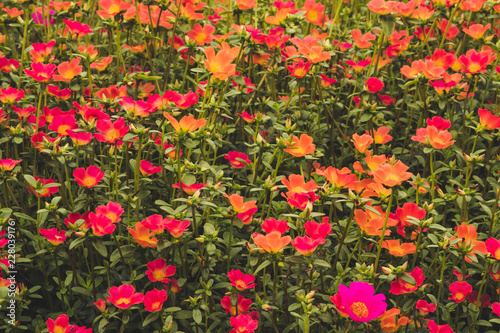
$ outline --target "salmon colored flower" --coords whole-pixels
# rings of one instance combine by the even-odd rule
[[[338,305],[336,310],[343,311],[355,322],[368,322],[377,318],[384,313],[387,307],[387,303],[385,301],[386,297],[382,294],[375,294],[374,288],[369,283],[363,282],[352,282],[349,287],[349,288],[341,284],[338,289],[340,297],[336,299],[342,310],[340,310]]]
[[[78,75],[82,72],[83,66],[79,66],[80,62],[79,58],[76,57],[71,60],[71,62],[63,62],[58,65],[57,72],[58,70],[59,75],[54,75],[53,80],[56,81],[70,82],[74,77]]]
[[[57,246],[64,242],[67,239],[66,232],[62,230],[59,230],[55,228],[48,229],[44,229],[40,228],[39,230],[40,234],[44,236],[47,240],[50,243],[55,246]]]
[[[184,134],[196,131],[198,128],[206,126],[206,122],[204,118],[196,120],[192,115],[185,116],[178,122],[176,119],[166,112],[162,114],[167,118],[178,134]]]
[[[473,38],[474,39],[481,39],[484,35],[487,30],[491,27],[491,24],[486,24],[488,25],[484,26],[481,24],[471,24],[468,28],[464,28],[462,31]]]
[[[256,0],[236,0],[236,4],[238,8],[242,10],[246,10],[254,8],[257,4]]]
[[[185,231],[187,231],[191,223],[190,221],[184,221],[173,219],[168,219],[167,217],[165,225],[165,229],[169,231],[171,235],[175,238],[180,238]]]
[[[423,128],[417,129],[416,136],[411,137],[413,141],[415,141],[430,145],[436,149],[445,149],[454,144],[455,140],[451,140],[452,138],[452,134],[446,130],[439,130],[434,126],[428,126],[427,128]]]
[[[83,168],[74,169],[73,176],[79,185],[84,186],[90,188],[95,186],[101,181],[105,174],[101,170],[99,167],[93,166],[89,166],[87,169]]]
[[[358,151],[359,152],[363,154],[367,152],[369,146],[373,143],[373,139],[370,135],[366,134],[364,134],[360,136],[358,134],[354,134],[351,141],[353,142],[355,146]]]
[[[104,57],[99,60],[100,61],[95,61],[90,64],[90,68],[92,69],[96,69],[99,71],[104,71],[107,67],[113,60],[113,56],[107,56],[109,57]]]
[[[461,55],[458,60],[463,65],[463,69],[468,73],[473,74],[483,73],[487,68],[487,66],[494,61],[497,55],[490,53],[492,52],[484,51],[478,52],[473,49],[469,49],[465,55]]]
[[[162,171],[162,167],[161,166],[155,167],[153,167],[152,163],[148,161],[144,160],[141,160],[139,168],[142,175],[146,177],[146,176],[150,176],[156,173],[158,173]]]
[[[134,6],[130,3],[122,0],[99,0],[99,7],[103,10],[97,10],[96,12],[101,18],[105,19],[110,18],[114,18],[118,13],[127,11]],[[135,7],[133,10],[135,11]]]
[[[101,313],[104,313],[106,310],[106,302],[102,299],[97,300],[99,301],[94,302],[94,305],[98,308]]]
[[[380,126],[377,130],[373,132],[373,137],[375,145],[376,144],[384,144],[391,141],[394,138],[388,134],[390,132],[390,128],[384,126]],[[365,133],[369,135],[369,131],[365,131],[367,132]]]
[[[173,276],[176,272],[175,266],[169,265],[167,266],[165,259],[159,258],[147,264],[147,269],[146,274],[151,282],[158,282],[167,283],[171,281],[169,277]]]
[[[114,286],[109,289],[109,296],[106,301],[113,303],[112,304],[121,309],[126,309],[133,305],[141,303],[143,301],[144,295],[141,293],[136,293],[134,286],[124,284],[119,287]]]
[[[401,310],[396,308],[387,311],[379,317],[381,329],[385,332],[396,332],[401,326],[405,326],[412,321],[406,316],[401,316],[397,321],[397,316],[401,314]]]
[[[322,2],[315,2],[315,0],[307,0],[304,4],[302,10],[306,10],[306,14],[304,16],[306,20],[310,23],[315,24],[321,26],[323,26],[324,23],[328,22],[328,18],[324,15],[324,12],[325,6],[320,3]]]
[[[282,182],[287,188],[288,190],[287,195],[291,195],[293,193],[297,193],[314,191],[316,190],[318,186],[314,180],[312,179],[306,183],[304,177],[300,175],[293,174],[288,177],[290,178],[283,177]]]
[[[200,46],[207,44],[211,44],[210,43],[214,37],[213,34],[216,30],[214,26],[207,24],[203,27],[198,23],[196,23],[193,28],[189,32],[187,35],[191,40],[195,40],[197,45]]]
[[[34,43],[30,45],[34,48],[33,49],[29,51],[31,58],[34,62],[39,62],[37,63],[44,62],[51,55],[54,45],[55,47],[56,41],[51,41],[47,44],[43,43]]]
[[[143,299],[144,307],[145,305],[145,310],[151,312],[156,312],[162,310],[162,307],[164,303],[167,299],[167,292],[164,290],[153,289],[145,294]]]
[[[221,304],[227,313],[231,314],[231,316],[236,316],[237,312],[239,314],[244,313],[249,311],[252,304],[252,300],[244,298],[244,297],[238,294],[237,297],[237,310],[235,306],[232,305],[232,303],[231,296],[224,296],[221,301]]]
[[[229,196],[226,194],[223,195],[227,198],[228,198],[231,204],[234,211],[238,213],[243,213],[251,209],[257,208],[258,207],[254,204],[258,201],[250,201],[244,202],[244,198],[241,196],[237,194],[233,194]]]
[[[378,167],[378,168],[372,171],[375,181],[379,182],[386,186],[391,187],[397,185],[401,185],[402,182],[407,180],[411,177],[412,173],[406,171],[410,168],[399,160],[394,164],[389,164],[387,163]]]
[[[448,325],[445,324],[441,325],[437,325],[434,320],[429,320],[428,323],[429,333],[452,333],[454,332],[452,328]]]
[[[135,229],[133,228],[128,228],[129,232],[133,237],[137,243],[138,243],[143,247],[148,247],[153,248],[157,246],[158,240],[155,236],[156,234],[152,232],[147,228],[140,222],[135,223]]]
[[[485,109],[478,109],[478,113],[480,122],[480,130],[491,130],[495,129],[500,128],[500,117],[492,114],[492,112]]]
[[[101,142],[114,143],[119,139],[123,138],[127,133],[129,129],[129,126],[125,126],[125,121],[123,118],[119,118],[114,122],[110,119],[99,119],[97,122],[96,128],[99,133],[95,133],[95,139]]]
[[[207,184],[201,184],[203,183],[197,184],[195,183],[188,185],[182,182],[182,188],[185,193],[189,195],[193,195],[194,194],[198,191],[207,186]],[[180,187],[179,183],[176,183],[172,185],[172,188],[180,188]]]
[[[333,185],[335,189],[339,190],[344,188],[348,188],[352,190],[356,187],[359,181],[357,176],[355,174],[351,174],[351,170],[347,168],[343,168],[342,170],[339,170],[330,166],[326,170],[322,171],[316,172],[318,175],[323,176]]]
[[[7,171],[12,171],[18,163],[22,161],[22,160],[4,159],[0,159],[0,171],[6,172]]]
[[[256,286],[256,283],[252,283],[255,281],[255,277],[251,274],[244,274],[239,270],[232,269],[227,275],[230,281],[232,286],[241,291],[245,290],[250,289]]]
[[[341,295],[338,293],[330,297],[330,299],[341,316],[345,318],[349,316],[349,315],[347,312],[346,308],[343,303]]]
[[[212,72],[212,78],[215,80],[219,80],[224,81],[231,76],[235,75],[236,71],[236,65],[230,63],[235,59],[237,55],[230,51],[226,48],[221,50],[216,54],[214,48],[210,46],[204,49],[207,60],[204,60],[204,63],[208,71]],[[229,45],[226,43],[222,43],[224,44]]]
[[[124,213],[124,209],[122,207],[119,203],[109,201],[106,205],[103,205],[96,207],[95,211],[97,215],[102,215],[108,217],[111,221],[112,223],[116,223],[121,221],[121,220],[120,216]]]
[[[284,233],[290,229],[286,220],[278,220],[271,218],[272,219],[267,219],[263,222],[261,226],[264,231],[268,234],[274,231],[280,232],[281,235],[285,234]]]
[[[379,215],[370,210],[366,210],[366,212],[361,209],[356,209],[354,213],[354,219],[359,228],[364,231],[367,235],[376,236],[381,236],[383,227],[385,222],[386,214],[378,205],[374,208],[381,214]],[[387,224],[387,228],[385,232],[385,236],[390,235],[389,227],[396,226],[398,221],[390,213]]]
[[[415,284],[411,284],[405,281],[399,276],[395,281],[391,282],[391,287],[389,292],[395,295],[399,295],[404,294],[411,293],[417,290],[422,284],[425,279],[422,269],[416,267],[413,271],[409,273],[403,273],[411,276],[415,280]]]
[[[296,157],[300,157],[313,154],[315,150],[315,146],[313,143],[313,138],[306,134],[301,134],[300,139],[294,135],[292,139],[293,144],[290,144],[287,140],[286,144],[288,148],[282,150],[287,152]]]
[[[416,307],[419,311],[422,316],[428,315],[427,314],[435,311],[436,309],[436,305],[432,303],[429,303],[424,300],[418,300],[416,303]]]
[[[368,41],[376,40],[376,36],[370,33],[367,33],[363,35],[359,29],[353,29],[351,32],[351,36],[353,39],[355,43],[358,48],[363,49],[371,47],[372,45],[373,44]]]
[[[55,75],[56,65],[52,64],[48,64],[46,65],[41,63],[35,62],[31,64],[31,69],[25,69],[26,74],[33,78],[35,80],[39,82],[42,82],[47,83],[52,80],[53,76]]]
[[[246,166],[251,164],[251,162],[248,158],[248,157],[245,153],[241,153],[236,151],[232,151],[223,156],[225,157],[224,158],[229,161],[229,162],[233,168],[242,168]]]
[[[372,0],[366,5],[369,10],[380,15],[385,15],[389,14],[393,12],[398,9],[399,3],[400,2],[394,1],[376,0]]]
[[[291,64],[293,65],[288,65],[286,66],[287,68],[290,72],[292,77],[302,78],[307,75],[310,69],[311,65],[312,64],[308,61],[309,62],[303,62],[305,61],[301,59]]]
[[[65,132],[68,134],[72,141],[75,146],[82,146],[87,144],[91,142],[93,138],[93,134],[89,132],[76,132],[70,129]]]
[[[452,296],[448,298],[451,299],[458,303],[460,303],[465,300],[465,299],[472,291],[472,286],[466,282],[464,281],[457,281],[452,283],[451,283],[449,287],[449,290],[452,295]]]
[[[308,236],[304,236],[302,237],[298,236],[291,243],[297,251],[299,253],[305,256],[307,256],[312,255],[318,246],[321,245],[323,240],[318,239],[314,240],[312,239]]]
[[[409,254],[413,254],[416,253],[416,248],[415,244],[411,243],[406,243],[400,244],[400,240],[384,240],[382,247],[383,248],[388,249],[390,254],[394,256],[401,257]]]
[[[288,245],[292,240],[290,236],[282,236],[279,231],[273,231],[266,235],[258,234],[254,234],[253,239],[254,237],[254,242],[256,246],[264,251],[269,253],[276,254],[282,251],[284,247]]]
[[[455,247],[460,249],[468,255],[465,258],[466,262],[473,262],[468,256],[476,257],[475,252],[479,252],[484,254],[488,253],[485,243],[477,240],[477,232],[475,226],[471,225],[467,225],[464,221],[460,226],[456,227],[457,237],[451,237],[450,241],[457,239],[461,240],[455,244]]]

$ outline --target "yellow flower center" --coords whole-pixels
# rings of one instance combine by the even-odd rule
[[[360,302],[355,302],[351,304],[350,309],[359,319],[366,318],[369,316],[369,311],[367,307],[364,303]]]
[[[95,179],[94,177],[90,177],[89,176],[85,177],[82,181],[82,183],[85,185],[83,186],[91,187],[95,185],[96,185]]]

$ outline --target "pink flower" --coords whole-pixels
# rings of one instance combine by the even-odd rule
[[[151,312],[156,312],[161,310],[164,302],[167,300],[167,292],[164,290],[153,289],[145,294],[143,299],[144,307],[145,305],[145,310]]]
[[[246,154],[235,151],[230,151],[232,152],[228,152],[228,154],[224,155],[224,158],[229,161],[232,167],[237,168],[242,168],[251,163],[251,162]],[[245,162],[247,163],[245,165],[244,161]]]
[[[312,240],[310,237],[306,236],[302,237],[298,236],[300,237],[296,237],[294,241],[292,241],[292,244],[297,251],[298,252],[303,255],[306,256],[312,255],[318,246],[324,242],[324,240],[322,239]]]
[[[380,91],[384,88],[384,85],[380,79],[372,77],[371,77],[365,82],[367,86],[367,91],[370,93],[376,93]]]
[[[141,159],[140,166],[140,172],[141,172],[143,176],[150,176],[153,174],[158,173],[162,171],[162,167],[160,166],[157,167],[153,167],[152,163],[148,161],[142,160]]]
[[[384,313],[387,307],[387,303],[385,301],[386,297],[382,294],[378,294],[374,295],[374,288],[369,283],[363,282],[352,282],[349,288],[344,285],[339,285],[339,290],[340,300],[336,299],[337,301],[341,301],[340,306],[347,314],[351,319],[357,322],[367,322],[377,318]]]
[[[42,235],[46,238],[48,242],[55,246],[59,245],[65,241],[67,237],[65,231],[61,230],[60,231],[55,228],[48,229],[44,229],[40,228],[39,230],[41,235]]]
[[[324,217],[321,224],[311,221],[306,222],[304,226],[307,235],[313,240],[321,240],[321,244],[323,244],[324,243],[327,236],[332,233],[332,227],[328,222],[328,217]]]
[[[121,309],[126,309],[133,305],[141,303],[143,301],[144,295],[141,293],[135,293],[135,288],[131,285],[124,284],[119,287],[114,286],[109,289],[109,295],[110,295],[107,299],[108,302],[110,302],[117,307]]]
[[[52,80],[53,76],[55,75],[56,65],[52,64],[48,64],[46,65],[41,63],[35,62],[31,64],[32,69],[25,69],[26,74],[33,78],[35,80],[39,82],[43,82],[46,83]]]
[[[429,333],[453,333],[453,329],[448,325],[438,325],[432,320],[431,319],[428,323]]]
[[[411,273],[403,273],[410,275],[416,281],[415,285],[409,283],[398,277],[395,281],[391,282],[391,287],[389,291],[395,295],[399,295],[404,294],[411,293],[417,290],[419,286],[421,286],[424,280],[425,280],[425,276],[423,276],[423,272],[421,268],[416,267]]]
[[[252,283],[255,281],[255,277],[251,274],[244,274],[239,270],[232,269],[227,275],[230,281],[231,281],[231,285],[241,291],[255,287],[256,283]]]
[[[105,174],[101,170],[101,169],[95,166],[90,166],[86,169],[82,168],[74,169],[73,176],[79,185],[84,186],[90,188],[95,186],[101,181]]]
[[[233,328],[229,333],[251,333],[255,331],[258,327],[258,312],[254,311],[249,314],[241,314],[235,317],[230,317],[230,323]]]

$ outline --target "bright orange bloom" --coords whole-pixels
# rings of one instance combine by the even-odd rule
[[[461,240],[455,244],[455,248],[461,248],[462,252],[468,254],[465,258],[466,262],[473,262],[469,257],[476,257],[475,252],[479,252],[483,254],[487,254],[488,252],[485,242],[481,241],[477,241],[477,234],[476,227],[472,225],[467,225],[464,221],[460,226],[456,227],[457,237],[451,237],[450,241],[457,239]]]
[[[216,80],[221,80],[223,81],[232,76],[236,74],[236,65],[231,63],[236,57],[233,52],[224,47],[225,46],[229,47],[228,43],[222,43],[223,48],[216,54],[214,49],[210,46],[204,49],[207,60],[203,60],[208,71],[212,72],[212,78]]]
[[[181,12],[182,16],[188,20],[202,20],[204,19],[204,15],[195,11],[199,9],[197,9],[199,4],[195,6],[194,6],[190,3],[186,3],[185,5],[181,6]]]
[[[289,244],[292,240],[290,236],[286,236],[282,237],[281,233],[278,231],[273,231],[266,235],[258,234],[254,235],[254,241],[255,245],[260,248],[266,252],[274,254],[278,253],[283,250],[283,248]]]
[[[469,1],[463,1],[460,6],[461,10],[465,11],[469,11],[476,12],[480,11],[482,7],[487,1],[488,0],[471,0]]]
[[[379,182],[386,186],[391,187],[402,184],[400,183],[407,180],[411,177],[412,173],[406,171],[408,170],[408,166],[407,166],[399,160],[394,164],[385,164],[380,166],[376,169],[372,171],[375,181]]]
[[[135,241],[141,245],[143,247],[149,247],[153,248],[157,246],[158,240],[155,236],[156,234],[144,226],[143,226],[141,222],[137,222],[135,225],[135,229],[131,228],[128,228],[130,234],[134,237]]]
[[[470,36],[474,39],[481,39],[484,35],[487,30],[491,27],[491,24],[484,26],[481,24],[471,24],[469,28],[465,28],[464,27],[463,32]]]
[[[201,46],[210,43],[214,37],[213,38],[213,33],[216,31],[215,27],[209,24],[208,24],[203,27],[198,23],[196,24],[195,24],[192,30],[188,33],[188,37],[191,39],[196,41],[197,45]]]
[[[100,0],[99,3],[99,7],[103,9],[104,10],[97,10],[96,12],[100,17],[104,19],[108,18],[112,18],[117,14],[122,11],[126,11],[132,6],[134,6],[130,3],[122,0]],[[135,7],[134,10],[135,12]]]
[[[374,144],[384,144],[392,140],[394,138],[388,134],[390,132],[390,128],[383,126],[374,131],[373,134]],[[365,131],[367,132],[365,133],[369,135],[369,131]]]
[[[326,51],[324,51],[323,47],[319,46],[315,46],[307,47],[303,46],[305,47],[300,47],[298,48],[298,52],[306,58],[310,62],[314,64],[332,59],[331,58],[330,52]]]
[[[375,40],[376,36],[370,33],[367,33],[363,35],[359,29],[353,29],[351,33],[351,37],[352,37],[357,47],[361,49],[368,48],[372,46],[372,45],[373,44],[368,41]]]
[[[331,166],[326,169],[326,170],[319,172],[317,170],[317,174],[325,177],[334,187],[338,189],[347,188],[354,190],[356,187],[359,181],[356,175],[350,173],[352,172],[348,168],[344,168],[339,170]]]
[[[373,139],[370,135],[366,134],[364,134],[360,136],[358,134],[354,134],[351,141],[353,142],[355,146],[358,151],[359,152],[363,154],[367,152],[368,147],[372,144],[374,140]]]
[[[412,321],[406,316],[401,316],[397,321],[396,318],[401,313],[401,309],[393,308],[393,309],[386,311],[383,315],[379,317],[381,329],[385,332],[389,332],[390,333],[395,332],[400,328],[398,327],[405,326]]]
[[[229,196],[226,194],[223,195],[227,198],[228,198],[232,206],[234,211],[238,213],[244,213],[252,209],[256,208],[258,207],[254,204],[258,201],[250,201],[244,202],[244,198],[241,196],[237,194],[233,194]]]
[[[310,180],[310,181],[306,183],[304,177],[300,175],[293,174],[289,176],[289,180],[287,180],[285,176],[282,180],[282,183],[287,187],[288,191],[287,195],[292,195],[293,193],[297,193],[315,191],[318,187],[315,181],[314,180]]]
[[[367,235],[376,236],[382,236],[382,229],[385,223],[386,213],[381,210],[383,209],[379,206],[372,207],[377,210],[381,214],[379,215],[369,210],[364,211],[360,209],[356,209],[354,213],[354,219],[361,230],[363,230]],[[389,217],[387,223],[387,227],[385,232],[385,236],[389,236],[391,231],[387,228],[395,226],[396,226],[398,222],[396,219]]]
[[[324,16],[324,10],[325,6],[321,4],[321,2],[316,3],[315,0],[307,0],[304,4],[303,8],[301,8],[307,12],[304,16],[306,20],[307,21],[313,24],[316,24],[321,26],[329,20]]]
[[[98,61],[91,63],[90,66],[91,69],[98,69],[96,70],[101,71],[105,70],[108,65],[112,62],[113,58],[113,56],[108,56],[110,57],[104,57]]]
[[[296,157],[301,157],[306,155],[313,154],[315,150],[315,145],[311,142],[313,142],[313,138],[306,134],[301,134],[300,139],[294,135],[292,139],[294,144],[291,144],[287,141],[286,143],[289,148],[284,149],[285,152],[287,152]]]
[[[380,15],[384,15],[389,14],[393,12],[398,8],[399,2],[395,1],[376,0],[372,0],[367,4],[367,8],[371,11]]]
[[[427,128],[423,128],[417,129],[416,136],[412,136],[412,140],[426,144],[430,144],[433,148],[438,149],[444,149],[454,144],[455,140],[451,140],[452,138],[452,134],[446,130],[439,130],[434,126],[428,126]]]
[[[478,113],[480,120],[480,129],[491,130],[498,128],[500,128],[500,117],[492,114],[492,112],[485,109],[478,109]]]
[[[166,112],[162,114],[167,118],[178,134],[184,134],[196,131],[198,128],[206,126],[206,120],[203,118],[197,120],[191,115],[183,117],[179,122],[172,116]]]
[[[265,22],[269,24],[276,25],[281,25],[286,19],[290,13],[291,11],[291,9],[287,8],[283,8],[277,11],[275,16],[269,16],[265,18]]]
[[[431,18],[435,10],[429,9],[429,8],[425,6],[421,6],[419,7],[413,11],[412,16],[414,18],[424,22]]]
[[[416,248],[415,244],[411,243],[406,243],[400,244],[399,240],[385,240],[383,243],[382,248],[388,249],[391,255],[401,257],[408,254],[412,254],[416,253]]]
[[[236,4],[240,10],[246,10],[254,8],[257,4],[256,0],[236,0]]]

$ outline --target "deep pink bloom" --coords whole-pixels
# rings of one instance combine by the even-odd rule
[[[93,213],[89,213],[89,220],[91,224],[94,236],[102,236],[113,233],[113,232],[116,228],[116,224],[113,223],[111,219],[104,215],[97,215]]]
[[[466,282],[464,281],[457,281],[450,284],[449,289],[452,295],[453,296],[448,298],[451,299],[458,303],[464,301],[467,296],[472,292],[472,286]]]
[[[367,91],[370,93],[376,93],[380,91],[384,88],[384,85],[380,79],[372,77],[371,77],[366,81]]]
[[[306,231],[306,233],[312,240],[317,241],[315,240],[320,240],[322,245],[324,243],[327,236],[332,233],[332,227],[328,222],[328,217],[323,217],[322,222],[321,224],[313,221],[309,221],[305,223],[304,227]]]
[[[153,289],[145,294],[143,299],[144,307],[145,305],[145,310],[151,312],[156,312],[161,310],[164,302],[167,300],[167,292],[164,290]]]
[[[431,319],[428,323],[429,333],[453,333],[453,329],[448,325],[438,325],[432,320]]]
[[[384,313],[387,307],[387,303],[385,301],[386,297],[382,294],[378,294],[374,295],[374,288],[369,283],[363,282],[352,282],[349,288],[344,285],[339,285],[339,292],[343,308],[349,317],[356,322],[367,322],[377,318]]]
[[[181,182],[182,184],[182,190],[189,195],[193,195],[194,194],[198,191],[207,186],[207,184],[202,184],[204,183],[196,184],[196,183],[189,185],[184,184],[186,183]],[[180,188],[180,184],[178,183],[176,183],[172,185],[172,188],[175,188],[179,189]]]
[[[314,240],[307,236],[302,236],[304,237],[297,236],[293,242],[292,240],[292,244],[297,251],[298,252],[303,255],[306,256],[312,255],[316,249],[320,244],[324,243],[324,239],[320,239]]]
[[[46,187],[42,189],[40,187],[41,193],[38,192],[33,188],[29,185],[27,187],[29,192],[41,197],[46,197],[58,192],[60,186],[56,186]],[[51,179],[43,179],[36,176],[34,176],[35,180],[39,181],[42,186],[43,187],[49,184],[57,183],[55,180]]]
[[[148,271],[145,272],[151,282],[159,282],[166,283],[171,282],[169,278],[175,274],[176,270],[175,266],[169,265],[167,266],[165,259],[159,258],[147,264]]]
[[[52,80],[52,79],[56,72],[56,65],[52,64],[48,64],[46,65],[41,63],[35,62],[33,62],[31,68],[33,69],[25,69],[26,74],[33,78],[35,80],[39,82],[43,82],[46,83]]]
[[[297,208],[301,210],[305,210],[309,205],[312,209],[312,206],[314,203],[319,197],[320,196],[316,196],[314,192],[310,191],[311,192],[301,193],[294,193],[290,196],[287,197],[287,202],[292,206]]]
[[[237,310],[235,306],[233,306],[231,300],[231,296],[224,296],[221,301],[221,304],[225,311],[233,316],[236,316],[237,312],[239,314],[244,313],[249,311],[252,303],[252,299],[247,299],[240,295],[238,295],[237,298]]]
[[[135,293],[135,288],[131,285],[124,284],[119,287],[114,286],[109,289],[109,296],[106,301],[113,303],[117,308],[126,309],[133,305],[141,303],[143,301],[144,295],[141,293]]]
[[[424,300],[418,300],[416,303],[416,307],[419,311],[422,316],[426,315],[431,312],[434,312],[436,309],[436,305],[432,303],[429,303]]]
[[[437,128],[439,130],[446,130],[451,127],[451,122],[440,117],[436,116],[435,116],[431,119],[427,119],[426,121],[428,126],[433,126]]]
[[[62,19],[68,28],[68,30],[72,38],[78,38],[92,32],[92,30],[89,25],[83,24],[79,22],[66,19]]]
[[[229,333],[251,333],[255,331],[258,327],[258,312],[254,311],[250,314],[239,314],[238,316],[230,318],[230,323],[233,328]]]
[[[141,172],[143,176],[150,176],[153,174],[158,173],[162,171],[162,167],[161,166],[155,167],[153,167],[152,163],[148,161],[144,160],[141,160],[140,165],[140,172]]]
[[[107,217],[111,220],[112,223],[116,223],[121,221],[121,220],[120,216],[124,213],[124,209],[122,207],[119,203],[109,201],[106,205],[101,205],[97,207],[96,206],[95,213],[98,215],[103,215]]]
[[[167,229],[171,234],[174,238],[180,238],[185,231],[187,230],[191,223],[190,221],[182,221],[174,219],[168,219],[167,217],[167,221],[165,225],[165,229]]]
[[[282,236],[286,231],[290,229],[286,220],[278,220],[271,218],[273,219],[267,219],[263,222],[261,226],[264,231],[268,234],[274,231],[280,232]]]
[[[39,230],[41,235],[42,235],[46,238],[48,242],[55,246],[57,246],[64,242],[66,240],[67,236],[66,237],[66,232],[62,230],[58,230],[55,228],[48,229],[44,229],[40,228]]]
[[[252,283],[255,281],[255,277],[251,274],[244,274],[239,270],[232,269],[227,275],[230,281],[231,281],[231,285],[241,291],[255,287],[256,283]]]
[[[500,303],[498,302],[496,302],[492,304],[492,312],[496,314],[498,316],[500,316]]]
[[[417,267],[410,273],[403,273],[410,275],[416,282],[415,286],[409,283],[398,277],[395,281],[391,282],[391,287],[389,291],[395,295],[398,295],[415,292],[422,284],[425,279],[422,269]]]
[[[251,162],[246,154],[235,151],[230,151],[232,152],[228,152],[228,154],[224,155],[224,158],[229,161],[232,167],[237,168],[242,168],[251,163]],[[243,162],[239,160],[240,159],[246,162],[246,164]]]
[[[104,176],[104,172],[101,172],[101,169],[95,166],[89,166],[87,169],[83,168],[74,169],[73,176],[79,185],[84,186],[90,188],[95,186],[101,181]]]
[[[12,104],[16,102],[25,97],[25,93],[24,90],[18,90],[14,88],[10,87],[8,88],[4,88],[0,89],[0,102],[4,103],[5,104]]]
[[[179,109],[187,109],[198,102],[199,96],[195,93],[191,91],[184,95],[174,91],[166,91],[164,96],[166,96],[169,101],[174,103]]]
[[[18,163],[22,161],[22,160],[4,159],[0,159],[0,171],[4,171],[2,172],[8,171],[12,171]]]
[[[49,319],[46,321],[47,327],[49,333],[56,333],[69,331],[71,325],[69,323],[69,318],[66,314],[62,314],[57,317],[55,321],[53,319]]]

